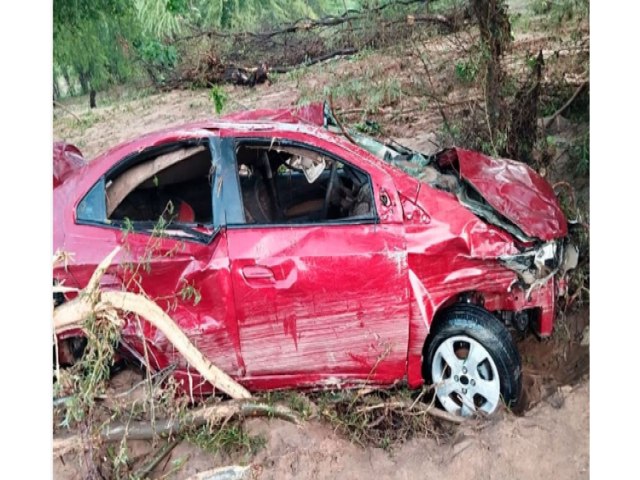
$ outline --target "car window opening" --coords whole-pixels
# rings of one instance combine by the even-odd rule
[[[306,223],[372,219],[375,217],[371,184],[369,176],[357,168],[315,151],[297,147],[240,145],[236,152],[238,170],[246,223],[251,224]]]
[[[212,162],[209,149],[203,145],[194,147],[185,147],[150,158],[129,168],[113,178],[107,179],[106,194],[107,218],[111,220],[126,220],[144,222],[156,222],[162,217],[167,224],[194,224],[209,225],[213,223],[212,202],[210,175]]]

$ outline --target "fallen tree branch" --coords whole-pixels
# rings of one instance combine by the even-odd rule
[[[281,405],[270,405],[248,401],[226,401],[219,404],[203,407],[190,411],[182,418],[177,418],[158,420],[154,423],[147,421],[125,422],[114,422],[103,427],[98,434],[98,439],[105,442],[118,442],[125,437],[129,440],[142,440],[151,439],[157,436],[167,436],[180,434],[187,428],[196,427],[234,417],[240,418],[257,417],[265,416],[271,418],[280,418],[299,425],[298,416],[290,409]],[[53,451],[55,455],[63,455],[70,451],[84,448],[83,439],[78,435],[53,439]]]
[[[251,394],[246,389],[209,361],[193,344],[173,320],[154,302],[142,295],[129,292],[115,291],[102,292],[98,287],[102,277],[116,255],[120,251],[120,247],[116,247],[97,267],[87,285],[76,298],[55,308],[53,313],[54,329],[57,334],[70,329],[82,329],[86,319],[93,315],[98,315],[118,310],[136,314],[143,318],[161,331],[171,343],[200,374],[215,387],[237,399],[250,398]],[[109,317],[114,318],[114,314]]]
[[[349,9],[339,16],[326,16],[318,19],[302,18],[282,28],[275,30],[259,32],[241,31],[243,32],[224,32],[217,30],[210,30],[202,31],[186,36],[181,37],[175,40],[176,42],[188,40],[204,36],[223,38],[233,38],[254,37],[266,40],[279,35],[310,30],[314,28],[335,26],[362,18],[363,16],[382,11],[392,5],[396,6],[401,5],[406,6],[422,2],[425,0],[398,0],[385,3],[376,7],[359,10]],[[426,21],[427,17],[434,17],[429,20],[441,22],[444,18],[448,25],[451,21],[440,15],[433,16],[418,16],[419,21]]]
[[[428,405],[428,406],[418,402],[401,400],[386,402],[362,407],[357,410],[358,413],[363,413],[369,411],[380,409],[389,409],[413,411],[417,410],[418,412],[430,415],[436,418],[457,424],[461,424],[465,421],[464,417],[453,415],[432,405]]]
[[[295,65],[285,66],[270,67],[269,70],[270,72],[279,73],[286,73],[297,68],[301,66],[308,66],[316,64],[330,59],[339,56],[343,56],[356,54],[359,50],[359,49],[351,47],[333,51],[305,61],[300,64]]]
[[[140,469],[136,471],[132,478],[141,478],[139,479],[147,478],[149,475],[164,458],[180,443],[181,439],[175,439],[165,444],[160,448],[159,448],[156,454],[144,465]]]

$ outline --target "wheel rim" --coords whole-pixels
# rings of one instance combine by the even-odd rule
[[[470,416],[478,411],[487,414],[493,413],[499,404],[500,396],[500,380],[495,363],[488,351],[477,341],[467,336],[453,336],[442,342],[438,347],[433,358],[431,369],[431,376],[436,389],[436,395],[441,404],[448,412],[463,416]]]

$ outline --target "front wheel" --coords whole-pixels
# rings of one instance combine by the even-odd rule
[[[463,416],[470,416],[478,412],[490,415],[496,410],[502,400],[507,406],[513,406],[519,398],[521,389],[521,362],[519,354],[506,327],[491,314],[479,306],[463,304],[454,306],[442,313],[442,316],[434,326],[426,344],[423,359],[423,375],[427,383],[435,385],[435,394],[441,406],[450,413]]]

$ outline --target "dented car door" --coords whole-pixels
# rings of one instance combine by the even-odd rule
[[[401,216],[389,213],[393,208],[388,196],[393,191],[395,206],[399,205],[396,193],[386,176],[369,171],[376,200],[376,218],[368,221],[314,222],[287,224],[247,225],[233,216],[241,213],[227,214],[227,234],[232,279],[242,354],[246,369],[246,385],[257,388],[336,383],[335,377],[388,384],[404,374],[408,339],[408,287],[406,254]],[[239,188],[230,189],[237,198],[228,198],[226,205],[242,205]],[[235,162],[234,145],[229,141],[222,156]],[[338,150],[347,162],[357,160],[351,153]],[[336,152],[336,147],[328,143],[319,147]],[[386,204],[380,203],[381,195]]]
[[[98,264],[117,245],[124,247],[102,279],[103,288],[142,291],[168,312],[197,348],[210,360],[230,374],[240,377],[243,373],[230,280],[226,237],[222,234],[220,223],[223,218],[222,200],[211,187],[216,181],[217,138],[187,138],[183,135],[180,139],[162,139],[152,145],[142,145],[135,154],[124,158],[110,170],[97,172],[94,177],[82,179],[83,184],[76,195],[64,198],[71,206],[77,203],[77,207],[59,220],[65,223],[75,223],[75,228],[65,236],[60,248],[75,254],[65,273],[75,280],[71,286],[84,286]],[[199,376],[160,331],[149,323],[130,318],[123,329],[122,346],[153,369],[161,369],[173,364],[176,369],[173,375],[186,386],[186,391],[196,394],[211,392],[212,387]],[[86,244],[94,245],[93,249],[81,248]],[[164,215],[156,216],[158,208]]]

